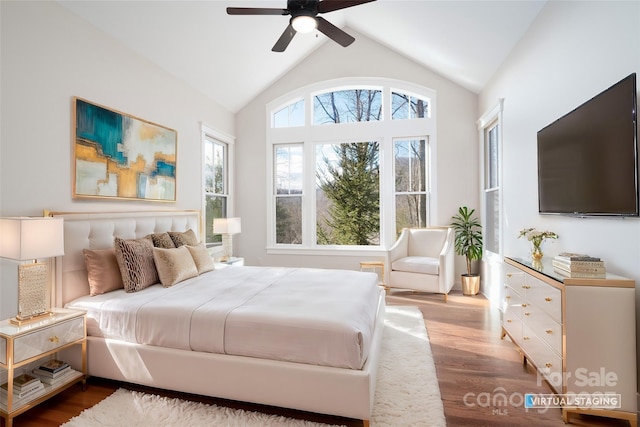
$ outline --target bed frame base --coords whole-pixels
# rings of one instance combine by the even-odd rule
[[[92,376],[158,388],[213,397],[280,407],[363,420],[363,425],[368,427],[372,410],[379,357],[379,351],[373,351],[362,370],[346,369],[229,355],[197,352],[137,344],[89,336],[87,340],[88,374]],[[374,348],[380,348],[384,323],[384,304],[381,303],[373,341]],[[77,364],[75,353],[71,352],[62,356],[73,365]],[[384,290],[380,295],[384,299]]]
[[[358,419],[368,426],[373,406],[378,365],[384,327],[385,293],[381,288],[376,324],[369,356],[362,370],[345,369],[228,355],[196,352],[135,344],[95,337],[88,337],[88,374],[92,376],[181,392]],[[89,289],[82,248],[99,249],[113,246],[114,237],[139,238],[151,233],[170,231],[185,231],[190,228],[200,235],[201,219],[199,211],[161,211],[82,213],[49,212],[50,216],[64,218],[65,255],[55,260],[55,279],[51,297],[56,307],[62,307],[68,302],[87,293]],[[81,366],[73,360],[74,352],[65,352],[64,357],[74,366]]]

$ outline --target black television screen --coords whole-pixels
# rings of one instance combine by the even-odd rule
[[[537,134],[539,212],[545,214],[560,214],[580,216],[639,216],[638,163],[636,73],[630,75],[541,130]]]

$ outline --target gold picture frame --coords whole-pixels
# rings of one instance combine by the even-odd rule
[[[73,115],[74,121],[72,170],[73,168],[73,198],[109,198],[126,200],[176,202],[177,131],[97,104],[78,97],[73,97]]]

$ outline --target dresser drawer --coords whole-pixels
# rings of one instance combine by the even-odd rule
[[[534,277],[527,277],[527,283],[528,287],[526,295],[530,303],[542,309],[558,322],[562,324],[562,294],[560,290]]]
[[[525,273],[521,271],[507,265],[505,269],[505,284],[517,290],[521,290],[524,283],[525,277]]]
[[[522,348],[529,357],[530,361],[535,365],[539,374],[543,376],[558,393],[562,392],[562,358],[557,354],[525,324],[523,324],[523,335]]]
[[[510,310],[513,315],[517,315],[518,317],[522,317],[522,304],[524,303],[524,299],[521,295],[514,291],[514,289],[508,286],[505,286],[505,292],[504,307],[505,313]]]
[[[23,335],[15,339],[14,344],[14,363],[18,363],[30,358],[63,346],[67,344],[84,338],[84,317],[79,317],[64,322],[58,323],[46,328],[35,331],[35,332]]]
[[[526,324],[534,334],[548,345],[558,356],[562,356],[562,325],[557,322],[546,313],[536,306],[532,306],[525,312],[524,321]]]
[[[522,339],[522,321],[520,317],[515,315],[513,310],[508,309],[504,311],[503,323],[503,327],[509,334],[513,342],[520,346]]]

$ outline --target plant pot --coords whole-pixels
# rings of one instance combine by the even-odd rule
[[[480,274],[464,274],[460,276],[462,285],[463,295],[472,296],[478,294],[480,286]]]

